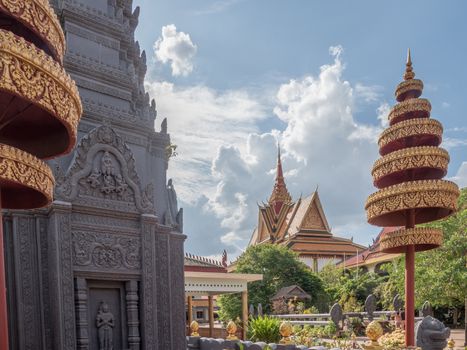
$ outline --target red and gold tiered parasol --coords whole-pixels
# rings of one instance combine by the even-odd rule
[[[0,349],[8,349],[8,334],[2,225],[1,220],[1,208],[16,209],[30,209],[44,207],[52,202],[54,181],[50,167],[40,159],[48,159],[71,152],[76,140],[77,127],[82,113],[82,108],[77,88],[74,82],[62,67],[65,48],[65,38],[59,22],[48,0],[29,0],[25,1],[7,0],[0,0],[0,205]]]
[[[397,86],[395,95],[398,102],[389,113],[389,127],[380,135],[379,142],[381,158],[376,161],[372,170],[374,184],[379,190],[368,197],[365,207],[369,223],[378,226],[405,226],[405,228],[390,232],[382,236],[380,241],[381,251],[388,253],[406,253],[405,295],[406,303],[406,346],[414,346],[414,252],[436,248],[442,244],[442,231],[435,229],[414,226],[447,217],[456,211],[459,191],[455,183],[441,179],[446,175],[450,156],[447,151],[439,147],[442,140],[442,126],[440,122],[430,118],[431,104],[427,99],[420,98],[423,88],[423,81],[415,79],[409,50],[403,82]]]

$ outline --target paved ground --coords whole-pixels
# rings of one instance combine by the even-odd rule
[[[451,330],[451,337],[455,342],[455,350],[460,350],[464,349],[465,337],[465,330],[463,329],[453,329],[455,330]]]

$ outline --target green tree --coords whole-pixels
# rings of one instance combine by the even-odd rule
[[[416,307],[419,308],[427,299],[435,307],[463,308],[467,294],[467,220],[467,188],[463,188],[459,201],[459,209],[457,213],[445,219],[424,226],[443,229],[444,237],[443,245],[439,248],[415,254],[415,295]],[[388,306],[396,292],[404,296],[404,276],[405,262],[402,256],[386,267],[389,274],[387,282],[380,286],[379,291],[380,297],[384,300],[384,304]]]
[[[369,294],[373,293],[377,286],[382,283],[383,278],[374,273],[365,273],[361,270],[355,270],[344,272],[343,268],[337,266],[333,264],[328,264],[319,272],[319,276],[323,282],[323,285],[331,304],[337,302],[343,307],[344,311],[354,312],[363,310],[363,306],[366,298]]]
[[[305,264],[298,259],[298,255],[286,247],[278,245],[268,244],[260,244],[262,245],[250,246],[237,260],[235,272],[240,273],[250,273],[263,274],[263,280],[250,283],[248,289],[248,299],[250,304],[256,305],[261,302],[264,312],[268,313],[271,312],[271,304],[270,299],[280,288],[292,285],[298,285],[312,297],[311,301],[307,302],[307,306],[314,305],[322,308],[325,295],[321,281],[318,276],[311,271]],[[223,295],[217,300],[220,307],[219,314],[221,320],[226,321],[236,319],[241,315],[241,304],[239,295],[233,294],[231,295]]]

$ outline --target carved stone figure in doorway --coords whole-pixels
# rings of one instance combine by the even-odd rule
[[[109,311],[109,307],[107,303],[103,302],[99,305],[99,310],[96,319],[96,325],[98,329],[99,350],[113,350],[113,329],[115,325],[114,320],[114,315]]]

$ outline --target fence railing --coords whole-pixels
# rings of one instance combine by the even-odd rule
[[[394,310],[383,310],[377,311],[377,299],[372,293],[366,298],[365,303],[364,312],[344,312],[341,306],[337,302],[332,306],[329,313],[309,314],[292,314],[272,315],[275,317],[288,321],[293,325],[299,325],[322,326],[328,324],[331,320],[339,330],[344,327],[346,320],[353,318],[358,318],[363,322],[367,321],[370,322],[376,318],[384,318],[389,322],[393,316],[400,315],[404,311],[402,301],[399,295],[396,295],[393,300],[393,306]],[[433,311],[430,304],[427,300],[419,311],[420,317],[415,318],[417,321],[426,316],[433,316]]]

